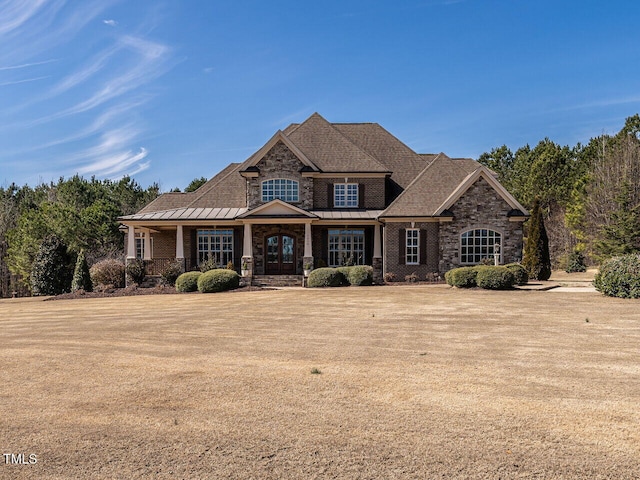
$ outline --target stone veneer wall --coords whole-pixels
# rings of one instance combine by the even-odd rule
[[[386,208],[385,201],[385,178],[368,178],[346,177],[349,183],[357,183],[364,186],[364,208],[371,209],[382,209]],[[345,176],[333,178],[318,178],[314,179],[313,188],[313,205],[315,209],[323,209],[332,208],[332,201],[330,202],[328,196],[328,185],[336,183],[345,183]]]
[[[440,236],[439,240],[440,254],[440,265],[439,270],[443,273],[449,270],[460,266],[460,235],[467,230],[479,228],[485,228],[497,231],[502,234],[502,263],[508,263],[521,261],[522,255],[523,233],[522,222],[511,222],[507,216],[511,208],[506,202],[489,184],[485,179],[481,178],[449,209],[454,215],[454,221],[440,224]]]
[[[420,229],[420,242],[427,242],[420,249],[420,265],[406,265],[404,255],[401,260],[400,256],[406,244],[406,235],[401,235],[401,230],[411,228],[411,222],[387,222],[384,228],[384,269],[385,273],[390,272],[396,274],[396,281],[404,281],[405,276],[416,273],[421,281],[426,280],[428,274],[439,273],[439,224],[436,222],[415,222],[414,228]],[[426,259],[423,257],[426,252]]]
[[[302,275],[303,265],[305,225],[301,224],[294,224],[290,225],[253,225],[252,231],[253,241],[253,256],[254,268],[253,273],[256,275],[265,275],[265,237],[279,233],[289,235],[295,238],[296,266],[295,274]]]
[[[264,203],[262,200],[262,193],[261,184],[264,180],[280,178],[294,180],[299,182],[299,202],[290,202],[301,208],[308,210],[312,208],[313,204],[313,182],[311,178],[303,178],[300,170],[304,165],[288,148],[285,144],[279,141],[267,153],[255,166],[260,170],[259,178],[248,178],[247,199],[248,208],[252,209]]]

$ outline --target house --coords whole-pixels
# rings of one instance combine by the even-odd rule
[[[144,258],[151,273],[160,273],[170,261],[180,260],[186,270],[196,269],[201,262],[211,257],[222,267],[231,262],[237,270],[244,269],[254,281],[262,276],[301,276],[306,266],[338,266],[346,264],[365,264],[374,266],[374,278],[379,281],[386,272],[395,273],[397,280],[415,272],[420,279],[463,265],[473,265],[488,257],[506,263],[520,261],[522,253],[523,227],[529,212],[496,180],[494,173],[471,159],[453,159],[444,154],[418,154],[376,123],[330,123],[316,113],[300,124],[293,124],[275,134],[263,147],[242,163],[232,163],[193,193],[164,193],[137,213],[119,218],[126,227],[126,252],[128,258]]]

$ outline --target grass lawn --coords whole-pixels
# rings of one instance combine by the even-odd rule
[[[37,464],[13,465],[0,456],[0,478],[226,478],[376,478],[543,478],[628,479],[640,477],[640,303],[588,293],[463,291],[440,285],[265,291],[73,300],[8,299],[0,301],[0,454],[36,455]]]

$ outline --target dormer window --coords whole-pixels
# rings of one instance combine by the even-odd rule
[[[341,208],[356,208],[359,206],[358,189],[358,183],[336,183],[334,186],[334,207]]]
[[[262,201],[267,202],[278,199],[288,202],[299,202],[299,184],[296,180],[282,179],[272,179],[270,180],[266,180],[262,182]]]

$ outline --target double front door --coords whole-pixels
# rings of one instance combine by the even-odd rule
[[[295,274],[295,241],[294,237],[284,234],[276,234],[265,238],[266,262],[266,275]]]

